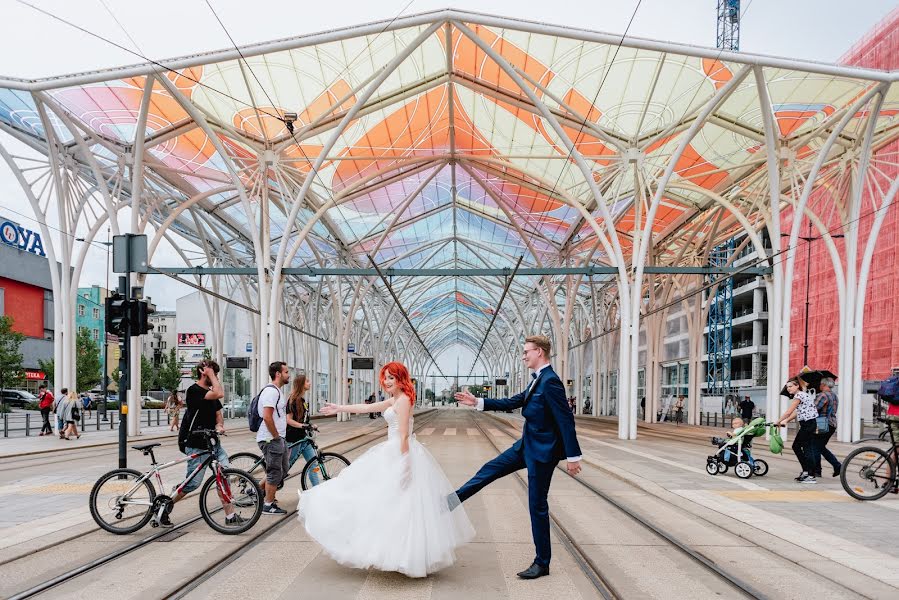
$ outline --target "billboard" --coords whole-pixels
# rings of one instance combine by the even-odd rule
[[[177,333],[178,338],[177,340],[178,346],[193,347],[205,347],[205,333]]]

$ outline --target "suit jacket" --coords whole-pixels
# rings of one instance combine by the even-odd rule
[[[547,366],[540,373],[535,383],[529,389],[510,398],[484,400],[484,409],[493,411],[521,409],[525,422],[522,438],[515,442],[512,448],[518,451],[523,450],[526,458],[530,458],[538,462],[547,463],[570,457],[577,457],[582,455],[576,436],[573,416],[569,407],[563,384],[551,366]]]

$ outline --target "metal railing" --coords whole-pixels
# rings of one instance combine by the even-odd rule
[[[2,414],[2,422],[3,438],[14,437],[22,434],[27,437],[38,435],[42,427],[42,416],[36,412],[12,412]],[[106,419],[102,419],[99,410],[94,409],[88,414],[82,410],[82,417],[78,424],[79,431],[85,432],[89,431],[114,430],[118,428],[119,420],[119,411],[108,409]],[[171,423],[171,415],[163,409],[142,409],[141,422],[147,426],[162,425],[167,425]],[[51,413],[50,421],[55,433],[56,427],[56,420],[55,415]]]

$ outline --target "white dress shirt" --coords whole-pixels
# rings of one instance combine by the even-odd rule
[[[538,380],[541,372],[546,368],[550,366],[550,363],[546,363],[535,371],[532,380],[527,389],[528,393],[530,391],[531,387],[535,385],[537,380]],[[479,412],[484,410],[484,398],[478,398],[476,408]],[[575,457],[568,457],[567,460],[569,462],[577,462],[581,460],[582,456],[577,456]]]

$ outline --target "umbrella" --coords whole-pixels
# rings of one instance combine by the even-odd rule
[[[808,386],[817,390],[820,388],[821,379],[827,378],[836,379],[836,375],[830,371],[825,369],[819,370],[811,370],[802,372],[798,374],[798,377],[804,381]]]

